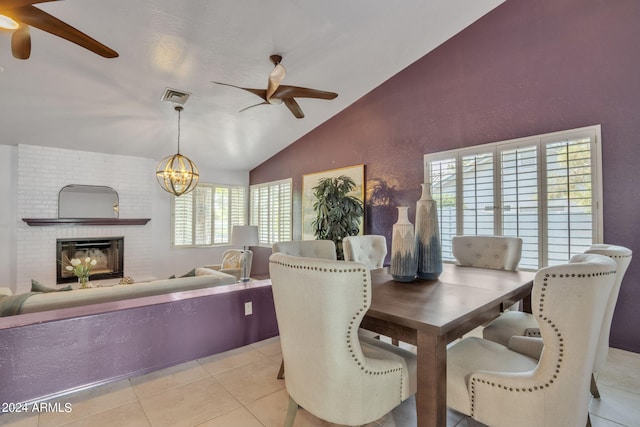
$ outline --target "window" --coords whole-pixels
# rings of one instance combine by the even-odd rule
[[[225,245],[230,244],[232,225],[245,225],[246,211],[246,188],[241,186],[230,186],[200,183],[193,191],[178,197],[173,197],[173,246],[183,247]]]
[[[523,252],[520,268],[533,269],[565,262],[574,255],[585,251],[591,244],[602,240],[601,171],[600,125],[433,154],[425,155],[425,180],[432,183],[432,194],[438,205],[444,259],[454,261],[451,249],[451,238],[455,235],[492,235],[517,236],[523,238]]]
[[[259,244],[265,246],[271,246],[274,242],[283,241],[287,241],[292,239],[292,179],[277,181],[254,185],[250,186],[251,210],[250,220],[251,224],[258,226],[259,236]]]

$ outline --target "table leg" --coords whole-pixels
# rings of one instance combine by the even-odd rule
[[[446,348],[447,344],[446,338],[423,331],[417,331],[417,383],[416,406],[418,427],[430,426],[446,427],[447,404],[446,384]]]

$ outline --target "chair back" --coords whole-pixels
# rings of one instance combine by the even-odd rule
[[[379,235],[364,235],[360,236],[348,236],[343,239],[343,243],[344,257],[345,261],[351,261],[363,263],[369,270],[373,269],[382,268],[387,254],[387,246],[385,236]]]
[[[454,236],[452,239],[452,248],[453,254],[457,261],[458,265],[464,266],[503,270],[513,271],[517,270],[522,254],[522,239],[518,237],[494,236]]]
[[[473,417],[482,422],[492,424],[500,424],[496,419],[508,420],[517,413],[520,420],[528,420],[521,425],[560,426],[584,426],[587,420],[590,397],[590,380],[597,345],[607,301],[616,278],[616,263],[608,257],[595,254],[581,254],[573,257],[570,263],[543,268],[535,276],[532,294],[532,310],[540,326],[540,330],[545,346],[537,366],[533,371],[518,373],[504,373],[498,380],[492,372],[477,372],[471,375],[469,386],[471,392]],[[502,408],[513,408],[514,414],[496,414],[496,399],[500,400]]]
[[[380,352],[372,359],[365,356],[358,336],[359,325],[371,303],[371,282],[369,270],[360,263],[311,258],[295,257],[276,252],[269,257],[269,267],[283,358],[285,362],[285,381],[287,392],[303,408],[322,419],[340,424],[354,425],[365,424],[364,420],[376,420],[390,410],[389,405],[385,403],[391,397],[395,406],[410,395],[409,381],[398,367],[395,361],[385,360]]]
[[[603,369],[606,362],[609,350],[609,341],[611,325],[621,285],[623,278],[632,258],[632,251],[626,247],[604,244],[594,244],[584,253],[597,254],[607,256],[614,260],[617,265],[617,272],[616,277],[606,308],[599,339],[595,358],[593,372],[599,372]]]
[[[328,240],[301,240],[299,241],[289,241],[277,242],[272,245],[272,252],[275,253],[277,252],[292,256],[310,258],[318,258],[330,260],[335,260],[337,259],[335,242]]]

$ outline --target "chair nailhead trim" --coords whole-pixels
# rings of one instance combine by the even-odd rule
[[[476,386],[477,383],[488,385],[502,389],[508,392],[528,392],[541,391],[553,384],[560,374],[564,353],[564,339],[559,329],[548,316],[542,314],[544,308],[545,292],[549,283],[549,279],[564,278],[598,277],[612,274],[616,274],[616,271],[603,271],[589,274],[546,274],[544,278],[540,294],[538,319],[548,324],[556,334],[558,349],[558,357],[556,363],[556,368],[552,376],[542,383],[531,387],[508,387],[502,384],[489,381],[472,376],[470,386],[470,396],[471,416],[474,417]]]

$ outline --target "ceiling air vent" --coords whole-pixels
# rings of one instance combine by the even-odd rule
[[[177,104],[184,105],[191,94],[191,93],[170,88],[166,88],[161,100]]]

